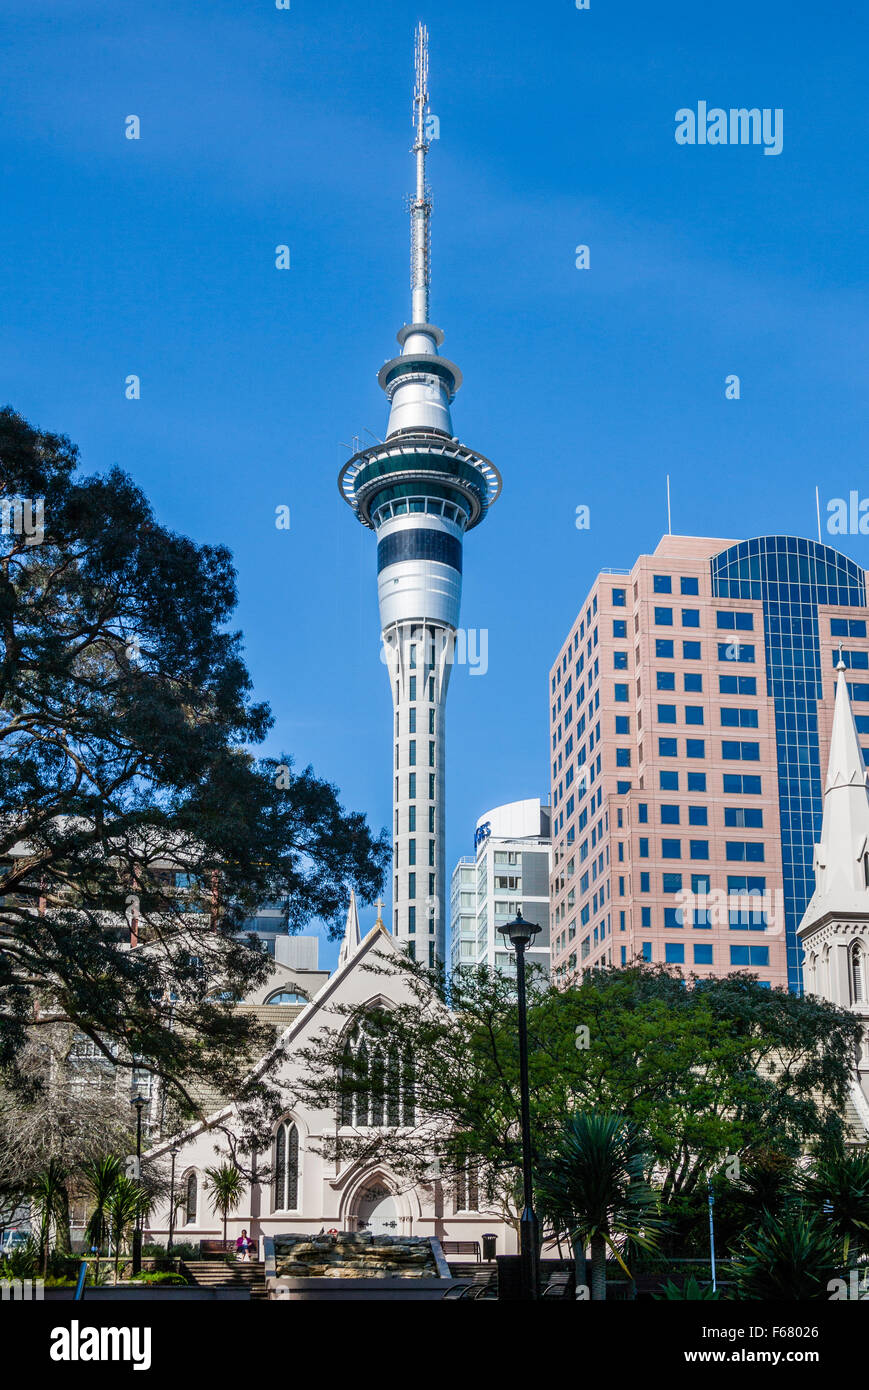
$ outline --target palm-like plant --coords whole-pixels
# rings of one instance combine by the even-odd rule
[[[85,1160],[81,1166],[81,1174],[87,1193],[93,1201],[94,1205],[86,1227],[86,1237],[89,1247],[96,1249],[95,1282],[99,1280],[100,1255],[108,1233],[107,1209],[111,1194],[122,1171],[122,1158],[113,1155]]]
[[[53,1157],[46,1168],[37,1177],[32,1190],[35,1207],[39,1214],[39,1242],[43,1271],[43,1275],[47,1277],[52,1222],[57,1227],[59,1222],[63,1221],[68,1210],[65,1187],[66,1175],[59,1161]]]
[[[768,1301],[802,1301],[828,1299],[828,1282],[837,1272],[840,1262],[839,1242],[833,1231],[817,1215],[808,1215],[796,1207],[786,1207],[776,1215],[765,1214],[759,1229],[752,1239],[745,1239],[742,1256],[733,1267],[740,1298]]]
[[[661,1227],[656,1198],[644,1176],[648,1156],[639,1126],[616,1115],[577,1112],[570,1117],[556,1152],[542,1167],[537,1179],[541,1210],[557,1230],[567,1235],[577,1253],[591,1246],[591,1296],[594,1301],[606,1299],[606,1256],[609,1248],[630,1280],[631,1276],[618,1247],[629,1243],[647,1250],[656,1246]]]
[[[215,1211],[223,1218],[223,1239],[225,1248],[227,1241],[227,1221],[229,1213],[235,1211],[241,1203],[244,1187],[244,1179],[239,1169],[233,1163],[224,1163],[219,1166],[206,1169],[206,1188],[212,1198]]]
[[[151,1199],[145,1190],[136,1182],[122,1174],[118,1174],[106,1201],[105,1210],[109,1220],[114,1248],[114,1283],[118,1282],[119,1263],[124,1237],[139,1216],[145,1216],[150,1205]]]
[[[829,1214],[829,1226],[841,1243],[843,1264],[847,1266],[852,1252],[856,1258],[869,1254],[869,1151],[862,1149],[849,1152],[841,1148],[816,1160],[812,1170],[803,1180],[802,1189],[806,1197],[815,1204],[824,1206]]]

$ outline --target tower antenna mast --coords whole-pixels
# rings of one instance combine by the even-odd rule
[[[420,22],[417,27],[415,38],[415,86],[413,102],[413,121],[415,132],[415,143],[413,149],[416,159],[416,194],[411,203],[411,246],[412,322],[418,324],[429,323],[430,268],[430,222],[432,206],[426,183],[426,156],[430,147],[425,128],[429,104],[428,77],[428,28]]]

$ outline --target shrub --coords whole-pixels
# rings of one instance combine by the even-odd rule
[[[681,1287],[672,1280],[663,1285],[660,1292],[653,1294],[653,1298],[658,1301],[708,1301],[721,1300],[723,1296],[720,1290],[713,1290],[711,1284],[701,1285],[693,1274],[687,1278]]]

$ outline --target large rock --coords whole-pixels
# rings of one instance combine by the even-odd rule
[[[423,1237],[375,1236],[368,1233],[342,1232],[334,1236],[280,1235],[274,1238],[276,1272],[278,1276],[339,1278],[438,1277],[438,1271],[429,1240]]]

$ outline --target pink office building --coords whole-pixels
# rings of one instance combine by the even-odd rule
[[[798,537],[766,536],[744,541],[668,536],[629,571],[598,574],[550,672],[552,799],[551,943],[553,972],[566,983],[594,965],[625,963],[639,956],[704,976],[748,968],[768,983],[801,991],[800,948],[796,931],[814,888],[814,850],[822,817],[822,771],[827,765],[837,662],[844,659],[859,731],[869,745],[869,652],[866,574],[833,548]]]

